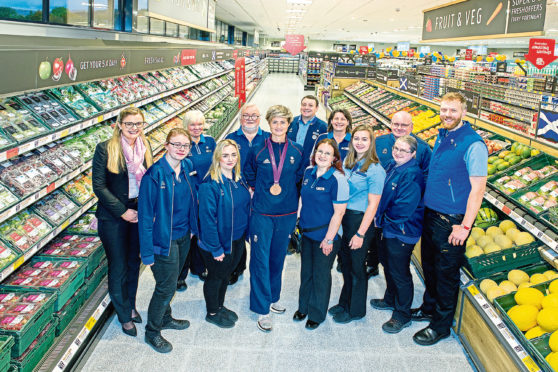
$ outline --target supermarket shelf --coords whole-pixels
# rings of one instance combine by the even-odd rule
[[[373,116],[383,124],[389,128],[390,128],[390,121],[385,118],[385,117],[368,106],[361,101],[355,96],[351,93],[346,91],[344,91],[344,93],[349,99],[355,103],[364,110]]]
[[[79,174],[91,168],[92,163],[91,159],[75,170],[63,176],[49,185],[34,193],[5,210],[0,213],[0,223],[6,220],[25,208],[31,205],[37,201],[60,187],[70,180],[74,178]],[[224,88],[232,83],[232,81],[222,85],[222,86],[192,102],[180,109],[162,119],[150,125],[144,129],[144,133],[148,133],[159,126],[163,123],[185,111],[189,108]]]
[[[511,114],[512,113],[506,114],[502,113],[489,109],[485,108],[481,108],[482,111],[486,112],[491,113],[509,118],[520,121],[526,124],[532,125],[533,123],[533,121],[529,121],[525,119],[515,115]]]
[[[501,211],[519,224],[529,232],[540,240],[549,247],[555,252],[558,253],[558,241],[554,240],[538,228],[517,213],[511,209],[498,199],[488,192],[485,192],[484,198]]]
[[[538,111],[538,106],[531,105],[525,104],[510,100],[500,98],[496,98],[492,96],[483,96],[483,99],[505,103],[524,108],[530,109],[534,111]]]
[[[465,295],[469,298],[479,313],[498,340],[504,347],[516,363],[516,365],[521,371],[532,372],[542,371],[525,349],[511,332],[491,304],[490,305],[474,284],[469,284],[461,289]]]
[[[0,282],[6,278],[18,268],[27,261],[48,243],[55,237],[59,234],[72,223],[93,206],[97,202],[97,198],[93,197],[84,205],[64,222],[62,224],[55,228],[32,248],[26,252],[14,262],[5,268],[0,272]]]
[[[154,101],[171,95],[192,87],[196,86],[205,82],[233,71],[233,69],[229,69],[219,73],[206,77],[178,88],[163,92],[151,97],[128,104],[94,117],[84,120],[64,129],[49,133],[38,139],[34,139],[22,144],[7,149],[0,152],[0,162],[35,149],[44,145],[50,143],[98,123],[117,116],[123,108],[132,105],[137,107],[145,105]]]
[[[474,123],[476,125],[483,128],[501,135],[510,139],[514,141],[519,142],[523,144],[530,145],[530,142],[535,138],[527,134],[517,131],[507,126],[490,121],[486,119],[477,118]]]
[[[88,345],[88,341],[95,332],[101,328],[103,323],[100,319],[108,316],[107,309],[111,301],[108,292],[108,288],[107,279],[105,278],[78,312],[66,329],[56,340],[54,344],[49,350],[35,370],[38,371],[52,371],[61,372],[71,368],[76,361],[82,350]]]

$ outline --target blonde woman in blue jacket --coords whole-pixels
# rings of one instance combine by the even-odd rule
[[[206,181],[199,186],[199,199],[200,233],[199,242],[200,252],[208,271],[208,276],[204,283],[204,294],[207,310],[206,321],[222,328],[232,328],[238,319],[237,313],[224,307],[224,301],[230,275],[237,266],[244,253],[250,212],[250,195],[249,188],[241,176],[239,147],[235,141],[226,139],[217,144]]]

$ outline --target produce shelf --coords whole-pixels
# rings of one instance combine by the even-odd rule
[[[142,100],[140,100],[93,117],[79,122],[71,126],[49,133],[42,137],[37,139],[33,139],[28,142],[11,147],[0,152],[0,162],[22,154],[72,134],[108,119],[118,116],[121,110],[125,107],[132,105],[137,107],[142,106],[168,96],[172,95],[181,91],[198,85],[233,71],[233,69],[228,69],[223,71],[177,88],[172,89]]]
[[[36,371],[64,371],[72,367],[77,360],[81,351],[88,347],[88,342],[93,334],[101,328],[103,323],[101,320],[108,317],[107,309],[111,301],[108,292],[108,288],[107,279],[105,278],[81,308],[62,334],[56,339],[54,344],[45,355],[37,367]]]
[[[27,261],[41,249],[56,236],[59,234],[67,227],[93,206],[97,201],[95,196],[84,205],[64,222],[59,226],[54,229],[48,234],[32,248],[26,252],[14,262],[9,265],[3,269],[0,273],[0,282],[1,282],[12,273],[19,267]]]
[[[351,93],[347,91],[344,91],[344,93],[349,99],[355,103],[360,107],[378,120],[384,125],[391,129],[390,125],[391,123],[386,117],[381,114],[377,112],[369,106],[361,101],[355,96]]]

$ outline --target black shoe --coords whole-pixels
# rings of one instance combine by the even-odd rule
[[[371,299],[370,301],[370,305],[374,308],[380,310],[394,310],[394,307],[388,304],[382,299]]]
[[[205,281],[206,280],[208,275],[208,271],[206,270],[205,270],[198,276],[201,281]]]
[[[336,266],[336,270],[337,272],[342,273],[341,265],[338,263]]]
[[[333,316],[334,316],[345,311],[344,307],[338,304],[332,307],[328,310],[328,313]]]
[[[364,317],[351,317],[349,313],[345,311],[342,312],[337,314],[333,317],[333,320],[337,323],[344,324],[349,323],[354,320],[357,320],[362,318]]]
[[[296,321],[301,321],[305,319],[307,315],[308,314],[302,313],[298,310],[294,313],[293,318],[293,320]]]
[[[188,287],[186,283],[186,280],[178,280],[177,284],[177,288],[176,290],[180,292],[186,291]]]
[[[206,321],[215,325],[221,328],[230,328],[234,327],[235,323],[224,315],[222,312],[218,312],[212,315],[208,313],[205,318]]]
[[[431,328],[430,327],[426,327],[415,334],[413,337],[414,342],[420,345],[425,346],[430,346],[435,344],[439,341],[445,338],[449,337],[450,333],[444,334],[440,334]]]
[[[432,315],[430,314],[425,313],[422,309],[423,308],[414,308],[416,309],[411,309],[411,319],[414,321],[426,321],[430,322],[432,319]]]
[[[313,330],[319,327],[320,323],[312,321],[313,320],[308,319],[305,326],[306,329]]]
[[[239,275],[238,273],[234,272],[230,275],[228,285],[232,285],[236,283],[238,281]]]
[[[220,308],[220,312],[224,315],[223,316],[234,322],[238,321],[238,315],[233,311],[223,306],[223,307]]]
[[[160,335],[159,335],[152,338],[145,336],[145,342],[149,345],[156,351],[160,353],[167,353],[171,352],[173,348],[171,344],[164,338]]]
[[[131,318],[132,322],[137,323],[142,323],[142,319],[140,314],[136,310],[137,315],[136,316]]]
[[[412,322],[410,321],[409,321],[405,323],[393,318],[392,318],[381,326],[384,332],[392,334],[399,333],[402,329],[410,326]]]
[[[179,330],[183,330],[189,327],[190,323],[188,320],[174,319],[173,317],[171,320],[167,322],[162,326],[161,330],[170,329]]]
[[[132,321],[132,328],[128,329],[124,328],[123,324],[122,326],[122,330],[125,334],[130,336],[135,337],[137,336],[137,330],[134,323]]]
[[[367,270],[367,277],[368,279],[372,277],[377,276],[379,274],[379,270],[377,266],[375,267],[368,267]]]

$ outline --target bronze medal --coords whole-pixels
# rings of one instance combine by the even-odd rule
[[[270,193],[275,196],[279,195],[282,191],[281,187],[278,183],[274,183],[271,187],[270,189]]]

